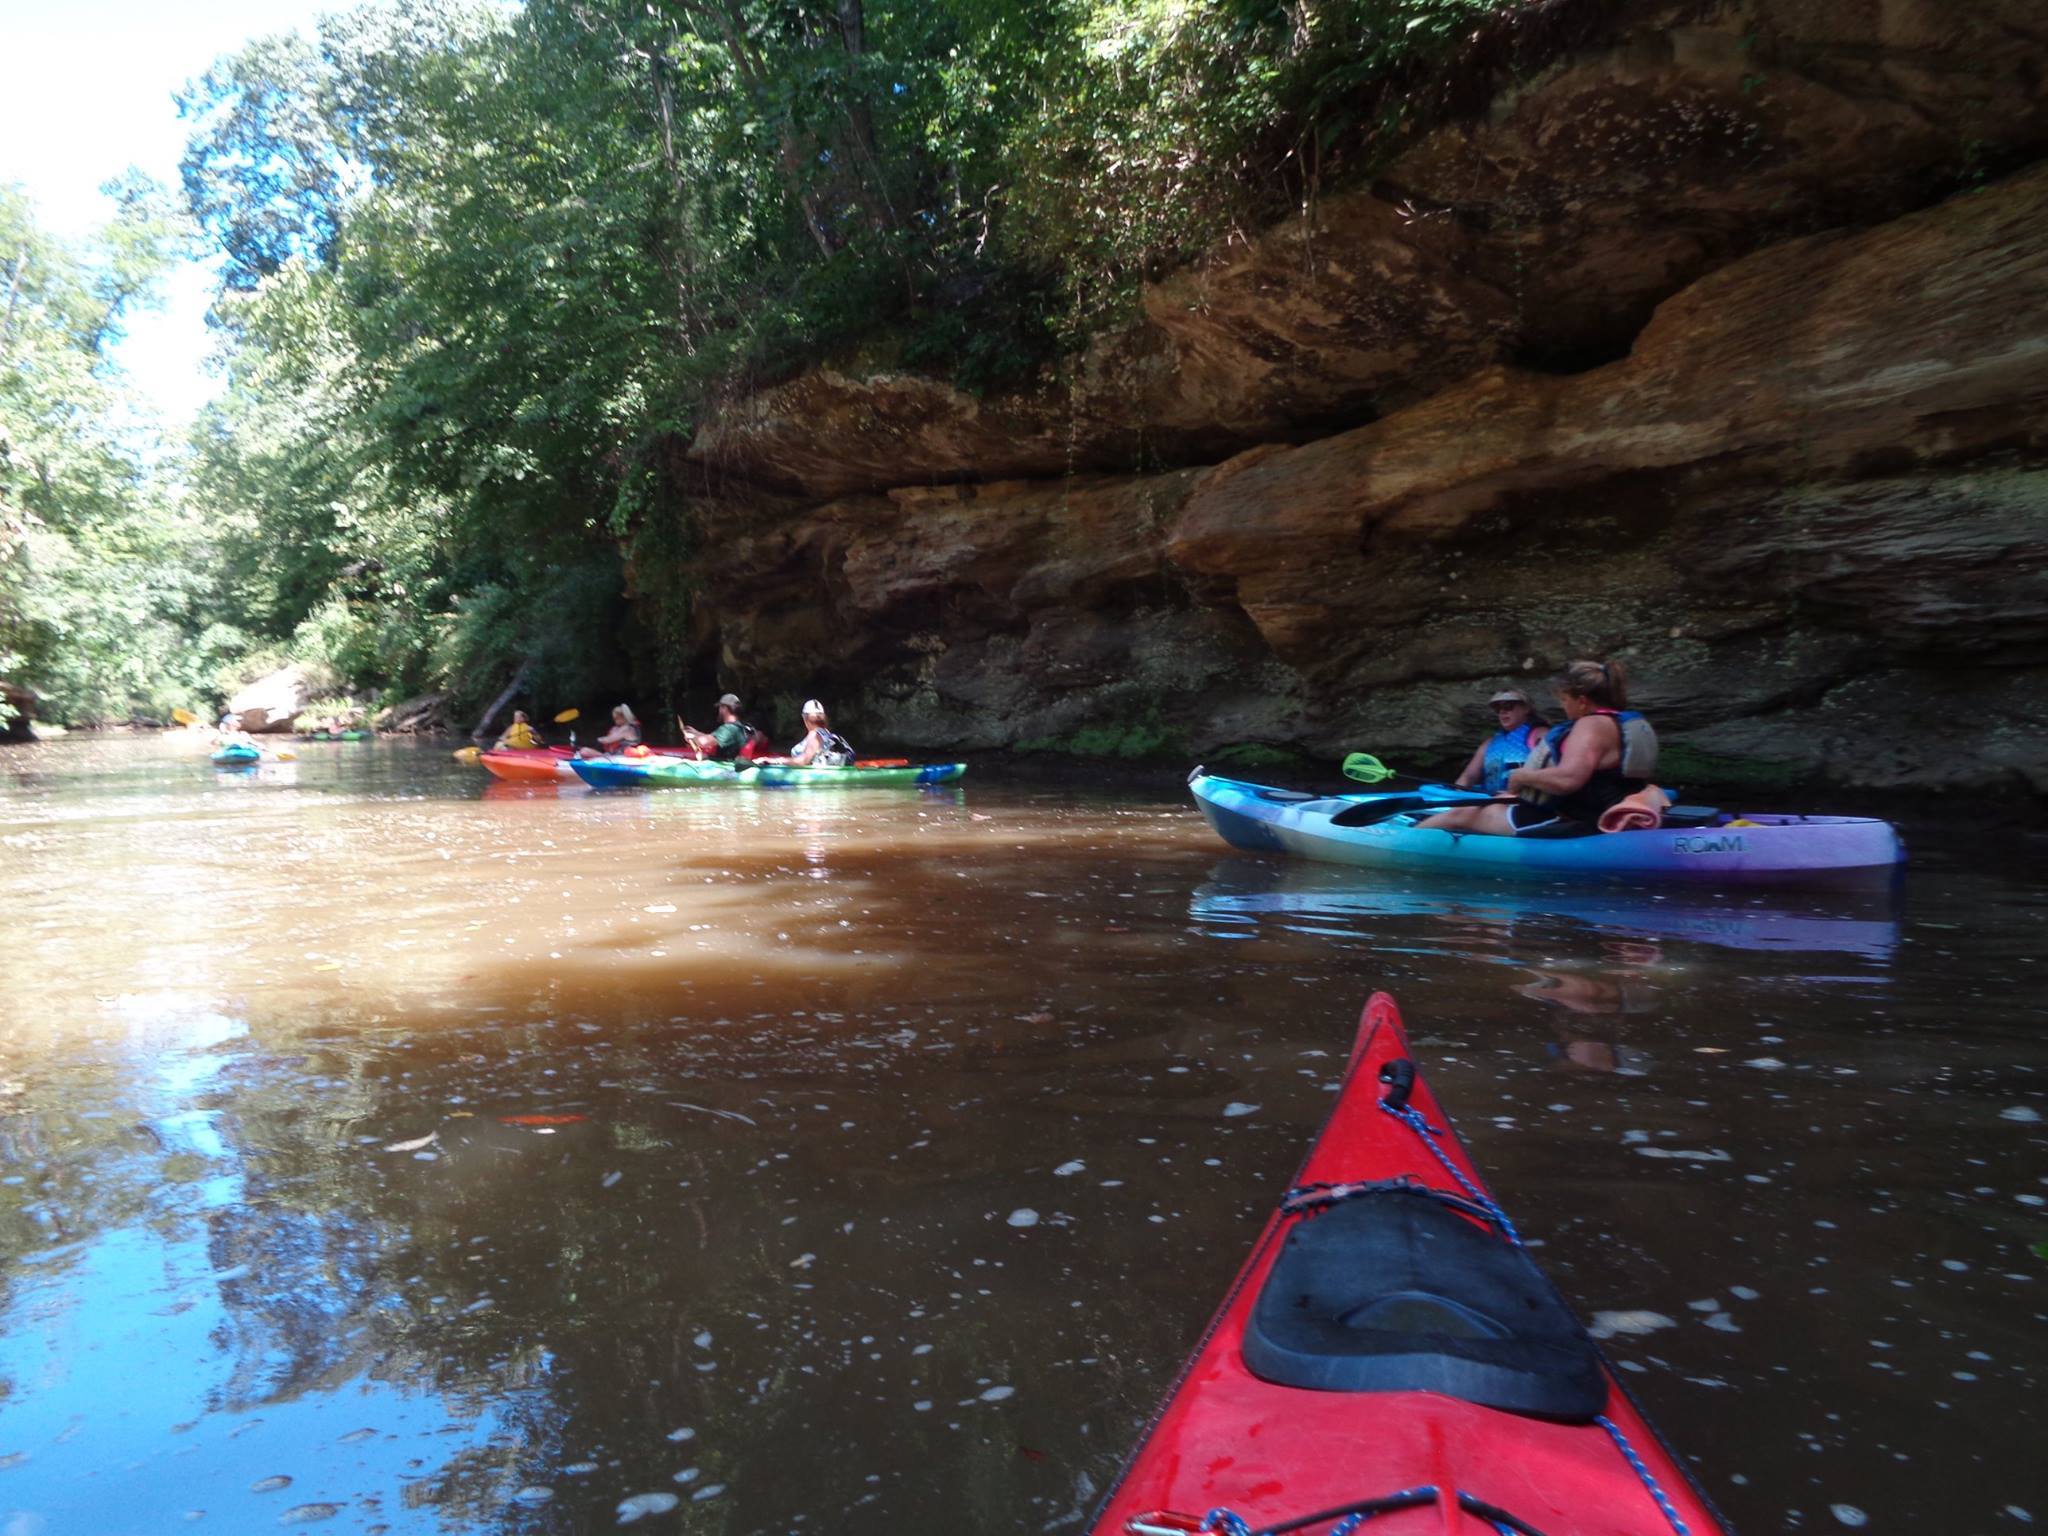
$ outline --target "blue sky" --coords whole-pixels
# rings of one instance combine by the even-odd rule
[[[7,89],[0,92],[0,182],[20,183],[35,203],[40,224],[61,237],[79,239],[104,222],[109,210],[96,188],[132,164],[175,187],[184,131],[171,97],[176,90],[250,37],[288,30],[311,31],[318,14],[346,8],[328,0],[0,0],[0,47],[7,55]],[[172,276],[161,311],[136,315],[118,355],[144,398],[153,402],[174,431],[218,388],[202,367],[209,345],[203,319],[212,287],[211,270],[194,263]]]

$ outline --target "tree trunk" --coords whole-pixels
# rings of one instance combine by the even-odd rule
[[[696,328],[689,280],[692,270],[688,222],[688,190],[682,177],[675,139],[675,92],[659,45],[646,51],[662,155],[674,201],[674,243],[668,263],[676,297],[679,342],[686,355],[694,355]],[[671,24],[668,38],[673,41],[677,35]]]
[[[498,715],[523,686],[531,664],[529,660],[521,663],[505,688],[491,703],[470,734],[473,741],[480,743],[490,736],[493,723]]]
[[[819,209],[815,193],[809,187],[804,156],[793,129],[785,125],[781,134],[781,163],[808,230],[823,256],[829,259],[835,252],[835,243]]]
[[[758,93],[763,89],[764,70],[747,39],[742,21],[727,7],[712,0],[672,0],[685,14],[709,24],[723,43],[742,83]],[[809,184],[806,157],[793,123],[784,121],[779,130],[779,159],[792,196],[799,206],[806,228],[824,257],[832,257],[836,248]]]
[[[4,358],[11,349],[16,307],[22,280],[29,258],[29,251],[24,247],[16,257],[10,273],[4,315],[0,320],[0,358]]]

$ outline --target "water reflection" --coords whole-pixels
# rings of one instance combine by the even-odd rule
[[[1570,927],[1592,932],[1768,952],[1840,954],[1874,962],[1889,961],[1900,939],[1896,907],[1891,896],[1796,892],[1736,897],[1685,890],[1597,889],[1516,886],[1394,876],[1299,860],[1230,858],[1220,860],[1194,896],[1190,912],[1218,938],[1254,931],[1265,922],[1307,933],[1342,934],[1387,918],[1413,918],[1492,931],[1502,936]]]
[[[1655,944],[1602,945],[1604,965],[1597,962],[1581,970],[1531,968],[1532,980],[1511,987],[1515,994],[1556,1011],[1550,1020],[1557,1038],[1544,1046],[1553,1063],[1562,1069],[1635,1076],[1648,1071],[1648,1059],[1640,1049],[1623,1041],[1630,1017],[1653,1014],[1663,1003],[1655,973],[1662,963],[1662,953]]]

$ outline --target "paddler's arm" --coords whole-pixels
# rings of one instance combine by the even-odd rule
[[[1475,751],[1467,766],[1453,782],[1456,787],[1469,788],[1481,781],[1484,773],[1484,759],[1488,742],[1482,741]]]
[[[1507,786],[1511,792],[1535,791],[1553,795],[1569,794],[1584,786],[1598,768],[1602,751],[1610,744],[1618,744],[1619,727],[1608,717],[1588,715],[1566,736],[1559,761],[1543,768],[1518,768],[1509,775]]]

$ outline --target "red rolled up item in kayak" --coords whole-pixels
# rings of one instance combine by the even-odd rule
[[[1638,830],[1654,830],[1660,826],[1665,809],[1671,804],[1670,798],[1657,786],[1651,785],[1622,799],[1603,812],[1598,823],[1599,830],[1604,833]]]

